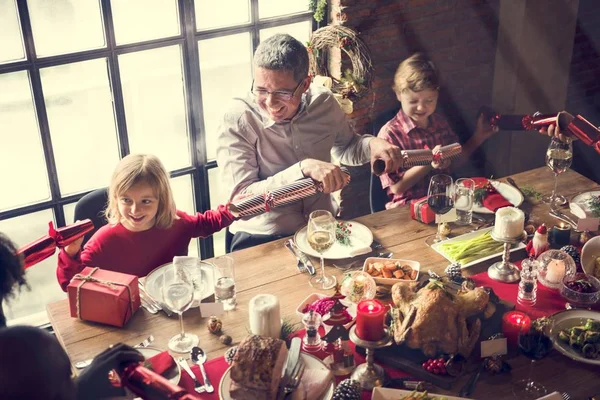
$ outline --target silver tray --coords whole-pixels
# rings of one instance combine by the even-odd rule
[[[214,294],[214,279],[213,272],[214,264],[202,261],[199,261],[199,267],[191,271],[189,271],[194,283],[194,300],[190,308],[198,306],[201,300],[211,296]],[[163,275],[166,268],[173,263],[167,263],[156,268],[147,275],[144,285],[147,294],[157,301],[163,301],[162,291],[163,283]]]

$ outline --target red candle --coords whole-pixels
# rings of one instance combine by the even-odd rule
[[[384,321],[386,313],[386,308],[380,301],[372,299],[374,300],[363,300],[357,304],[356,335],[361,339],[367,341],[377,341],[383,338],[384,334]]]
[[[519,332],[522,330],[529,330],[531,324],[531,320],[529,316],[522,312],[516,311],[509,311],[504,314],[502,320],[502,331],[507,340],[507,345],[516,347],[518,343]]]

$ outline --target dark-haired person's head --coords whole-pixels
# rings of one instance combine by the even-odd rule
[[[24,285],[26,286],[25,274],[22,265],[22,259],[16,255],[17,248],[14,243],[5,235],[0,232],[0,328],[6,325],[5,317],[4,316],[1,305],[2,301],[12,298],[17,290],[18,290]]]

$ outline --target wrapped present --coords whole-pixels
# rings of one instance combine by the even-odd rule
[[[458,143],[455,143],[441,147],[438,153],[434,154],[431,149],[404,150],[401,152],[402,156],[402,162],[401,169],[407,169],[416,166],[423,166],[431,164],[433,161],[440,162],[448,160],[452,161],[461,155],[462,151],[462,146]],[[378,176],[384,173],[385,167],[385,161],[378,159],[373,162],[373,173]]]
[[[426,224],[430,224],[435,223],[435,214],[428,204],[427,200],[427,196],[417,199],[412,199],[410,203],[411,209],[411,217],[417,221],[422,222]]]
[[[54,239],[47,235],[22,247],[17,250],[17,255],[23,258],[23,268],[26,269],[40,262],[53,255],[56,249],[56,244]]]
[[[48,235],[54,239],[57,247],[62,248],[70,244],[83,236],[94,229],[93,222],[89,219],[84,219],[86,220],[79,221],[61,228],[55,229],[52,222],[49,222],[49,233]]]
[[[85,267],[81,272],[73,277],[67,288],[71,316],[84,320],[97,322],[120,327],[124,326],[140,306],[140,301],[138,283],[138,278],[132,275],[90,267]]]
[[[264,193],[251,195],[245,194],[238,198],[234,198],[229,205],[230,211],[237,217],[245,217],[258,215],[269,211],[273,208],[285,206],[309,197],[323,191],[322,183],[316,181],[310,178],[305,178]],[[343,167],[341,171],[345,174],[347,184],[350,180],[350,176],[348,171]]]

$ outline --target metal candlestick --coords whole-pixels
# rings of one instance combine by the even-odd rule
[[[384,328],[384,334],[383,338],[377,341],[368,341],[360,339],[356,334],[356,326],[352,326],[349,333],[350,339],[358,346],[364,347],[366,350],[366,363],[360,364],[354,371],[350,378],[359,382],[360,382],[362,389],[370,391],[375,387],[379,387],[383,386],[385,374],[384,370],[381,366],[374,364],[374,349],[381,348],[387,346],[391,340],[391,336],[389,330]]]
[[[489,267],[488,272],[489,277],[495,280],[508,283],[517,282],[520,278],[520,274],[516,265],[510,262],[510,253],[511,245],[519,243],[524,235],[513,238],[509,238],[499,237],[495,235],[494,230],[492,230],[491,235],[494,240],[499,242],[504,243],[504,249],[502,257],[502,261],[496,262]]]

